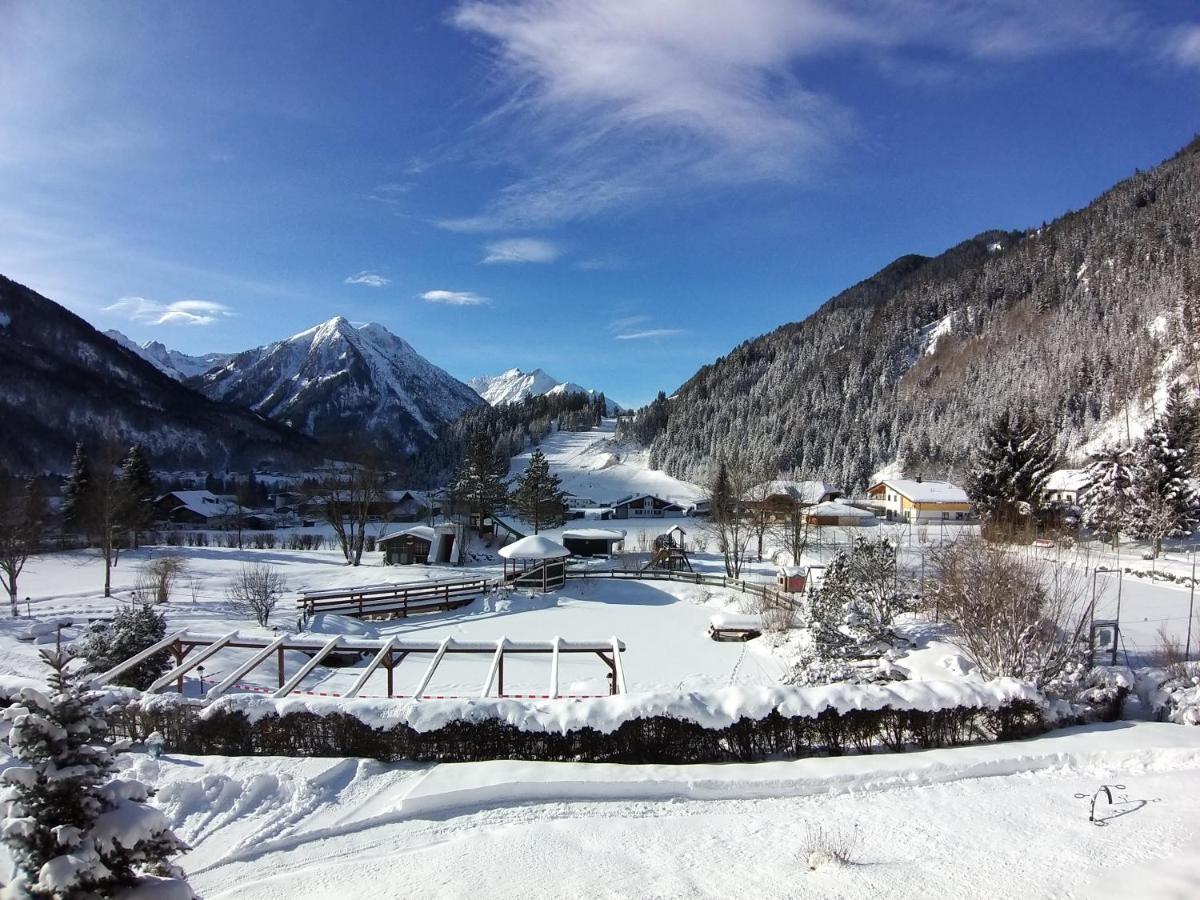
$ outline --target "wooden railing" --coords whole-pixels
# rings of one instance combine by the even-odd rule
[[[306,617],[321,612],[358,616],[373,615],[406,617],[416,614],[457,609],[467,605],[475,598],[494,589],[498,584],[497,579],[473,578],[356,588],[334,591],[306,592],[299,598],[298,603]]]

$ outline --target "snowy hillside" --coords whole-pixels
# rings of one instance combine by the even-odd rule
[[[527,397],[568,393],[583,393],[593,397],[596,392],[571,381],[561,381],[538,368],[526,373],[518,368],[513,368],[498,375],[490,376],[478,376],[468,381],[469,386],[485,400],[494,406],[521,401]],[[614,414],[618,409],[618,405],[609,399],[607,406],[609,414]]]
[[[549,462],[552,472],[561,478],[563,489],[575,496],[605,503],[617,500],[635,493],[652,493],[688,506],[704,498],[706,493],[702,487],[673,477],[664,472],[650,469],[647,450],[618,443],[614,438],[616,419],[605,419],[600,426],[584,432],[557,431],[547,436],[539,446]],[[530,453],[526,452],[512,459],[512,472],[514,476],[524,471],[528,464]]]
[[[204,374],[195,384],[209,397],[250,407],[266,416],[318,437],[339,438],[355,432],[389,448],[410,451],[435,439],[438,428],[482,401],[471,389],[422,357],[409,344],[378,324],[353,325],[340,315],[282,341],[239,354],[222,367]]]
[[[169,349],[159,341],[148,341],[140,345],[118,330],[109,329],[104,334],[138,355],[172,378],[181,381],[203,374],[213,368],[224,365],[235,355],[228,353],[210,353],[196,356]]]

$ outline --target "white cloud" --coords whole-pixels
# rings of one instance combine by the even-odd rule
[[[155,325],[179,325],[202,326],[211,324],[219,319],[233,316],[233,311],[227,306],[218,302],[203,300],[183,300],[165,304],[144,297],[122,297],[116,302],[104,308],[107,311],[121,314],[134,322]]]
[[[619,334],[615,335],[615,339],[624,341],[629,340],[638,340],[653,339],[674,336],[686,333],[685,329],[664,328],[660,328]]]
[[[1165,52],[1168,59],[1183,67],[1200,69],[1200,25],[1187,25],[1180,26],[1169,33],[1165,42]]]
[[[549,263],[555,261],[561,254],[560,248],[548,241],[534,238],[515,238],[490,242],[484,246],[485,255],[481,262],[486,264],[505,263]]]
[[[641,314],[636,314],[612,320],[608,325],[608,329],[613,332],[627,331],[632,328],[649,322],[651,318],[649,315]]]
[[[469,291],[429,290],[419,296],[427,302],[458,306],[475,306],[489,304],[491,299]]]
[[[477,214],[440,221],[442,227],[465,232],[544,227],[711,185],[804,181],[818,174],[857,127],[854,112],[839,100],[810,86],[803,65],[822,65],[830,56],[855,54],[886,78],[885,60],[907,59],[959,68],[1082,49],[1129,46],[1142,26],[1134,7],[1121,0],[1057,0],[1053,3],[1001,0],[979,4],[924,0],[887,0],[851,4],[836,0],[616,0],[600,4],[556,0],[466,0],[452,18],[457,27],[488,39],[495,61],[501,100],[481,126],[492,131],[481,144],[489,162],[505,162],[526,173],[503,187]]]
[[[363,271],[354,275],[348,276],[344,281],[345,284],[352,285],[356,284],[372,287],[384,287],[390,283],[391,280],[380,274],[368,271]]]

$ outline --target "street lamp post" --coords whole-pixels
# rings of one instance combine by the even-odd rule
[[[200,664],[197,668],[199,679],[199,692],[202,698],[204,694],[204,666]]]
[[[1187,634],[1185,649],[1185,662],[1191,662],[1190,653],[1196,583],[1196,551],[1193,547],[1192,556],[1192,565]]]

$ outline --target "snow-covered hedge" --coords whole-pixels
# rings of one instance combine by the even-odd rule
[[[691,762],[759,759],[774,756],[803,756],[880,748],[935,747],[1026,735],[1044,729],[1043,700],[1031,686],[1011,679],[984,684],[955,681],[809,687],[729,688],[716,691],[625,695],[585,700],[524,701],[511,699],[403,700],[347,700],[304,696],[280,700],[254,695],[231,695],[202,710],[171,695],[144,697],[130,713],[138,731],[158,730],[166,735],[168,748],[184,752],[250,755],[370,756],[386,760],[404,759],[458,761],[501,758],[638,762]]]

